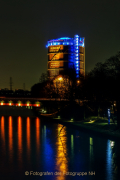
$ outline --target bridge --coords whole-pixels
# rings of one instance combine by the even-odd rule
[[[40,104],[46,102],[46,103],[50,102],[48,103],[53,102],[66,102],[70,101],[66,99],[54,98],[41,98],[25,97],[7,97],[1,96],[0,99],[0,106],[5,106],[3,105],[8,106],[22,106],[35,107],[39,107],[42,105]],[[75,101],[78,103],[82,104],[85,100],[81,100],[77,99]]]
[[[28,97],[30,98],[22,97],[0,97],[0,106],[5,106],[3,105],[8,106],[21,106],[36,107],[40,107],[40,103],[42,100],[43,99],[37,98],[32,98]]]
[[[58,102],[62,101],[65,102],[63,101],[68,101],[67,99],[63,99],[57,98],[59,99],[53,98],[40,98],[24,97],[6,97],[2,96],[4,97],[0,97],[0,106],[5,106],[3,105],[8,106],[21,106],[36,107],[40,107],[41,102],[45,102],[58,101]]]

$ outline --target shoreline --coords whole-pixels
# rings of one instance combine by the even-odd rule
[[[107,138],[111,140],[120,140],[120,129],[117,129],[117,125],[116,125],[111,122],[111,123],[109,126],[106,119],[105,118],[103,119],[99,119],[95,121],[94,119],[94,121],[90,120],[84,121],[85,120],[81,121],[74,121],[68,120],[57,118],[50,117],[43,115],[45,116],[40,115],[40,117],[41,117],[47,121],[50,122],[60,123],[66,126],[76,128],[74,129],[80,130],[84,132],[91,133],[95,135],[96,135]]]

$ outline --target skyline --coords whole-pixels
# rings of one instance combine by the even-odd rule
[[[54,0],[50,1],[47,0],[43,1],[34,0],[25,1],[21,0],[16,2],[15,0],[10,1],[6,0],[7,1],[2,0],[0,4],[1,29],[0,30],[0,57],[1,61],[0,82],[0,89],[5,88],[9,88],[10,81],[10,77],[12,77],[13,85],[13,89],[23,89],[23,83],[25,83],[26,89],[30,90],[31,86],[39,82],[39,78],[42,73],[47,71],[47,59],[48,61],[46,44],[49,39],[54,39],[62,37],[72,37],[76,34],[78,34],[82,37],[85,37],[85,47],[86,71],[88,72],[95,67],[96,62],[103,62],[112,56],[116,55],[119,50],[120,52],[120,33],[120,25],[119,23],[120,19],[119,10],[120,2],[117,0],[114,1],[114,5],[111,0],[97,1],[98,2],[85,0],[84,2],[76,0],[74,2],[71,0],[62,1],[58,2]]]

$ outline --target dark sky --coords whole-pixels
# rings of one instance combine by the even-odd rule
[[[9,88],[10,77],[12,77],[13,83],[13,89],[23,89],[23,83],[25,83],[25,88],[30,90],[31,86],[39,81],[41,73],[46,72],[47,68],[47,53],[46,44],[48,39],[53,39],[63,37],[72,37],[76,34],[80,35],[81,37],[85,37],[86,55],[86,71],[90,71],[94,67],[97,62],[103,62],[110,57],[120,51],[120,0],[52,0],[0,0],[0,58],[1,62],[0,67],[0,88]]]

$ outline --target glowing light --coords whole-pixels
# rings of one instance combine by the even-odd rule
[[[110,141],[111,148],[113,148],[115,143],[114,141]]]
[[[59,77],[58,80],[61,81],[64,79],[61,77]]]
[[[93,145],[93,138],[90,137],[90,145]]]
[[[91,120],[87,123],[94,123],[95,121],[96,120]]]
[[[108,117],[110,117],[110,109],[108,109]]]
[[[61,38],[60,38],[57,40],[62,39],[64,40],[65,39],[72,39],[68,37],[63,37]]]

